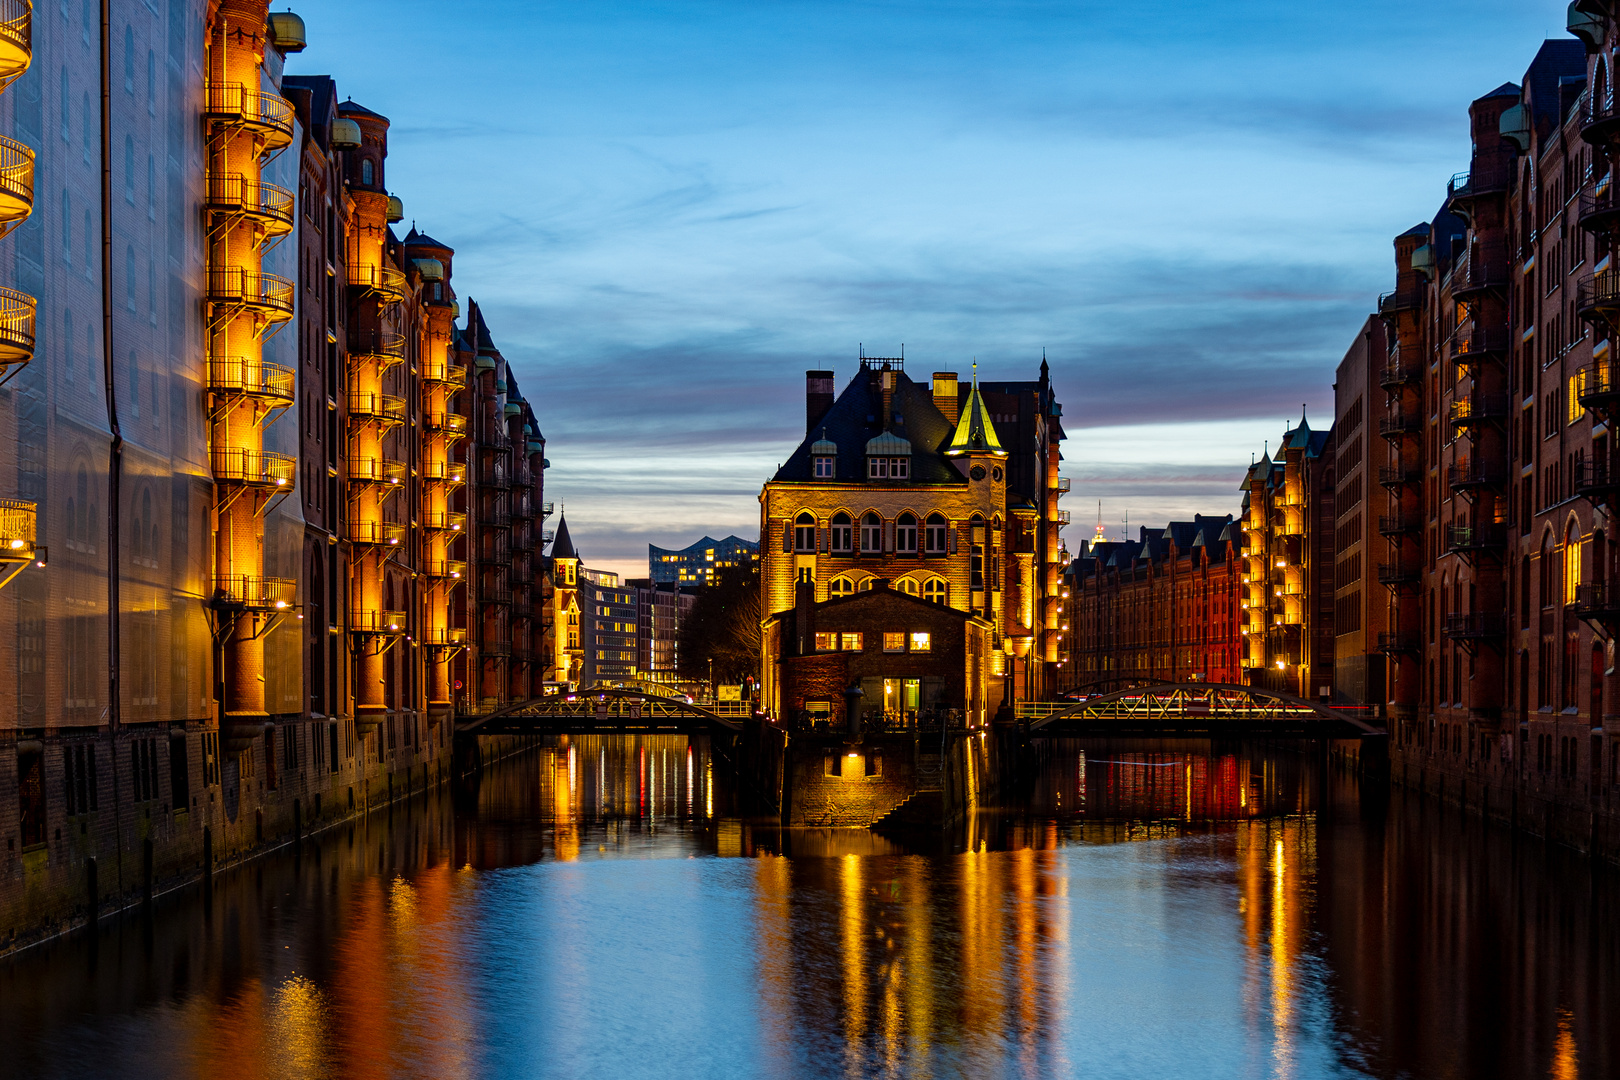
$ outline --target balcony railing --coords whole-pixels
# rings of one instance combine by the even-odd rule
[[[465,436],[467,429],[467,418],[461,414],[453,413],[428,413],[424,418],[423,425],[424,429],[435,434],[443,434],[458,437]]]
[[[1394,487],[1418,483],[1421,478],[1420,470],[1401,467],[1381,467],[1378,471],[1378,480],[1381,486],[1388,487]]]
[[[1466,491],[1499,486],[1503,480],[1503,473],[1501,469],[1481,464],[1467,461],[1449,466],[1447,474],[1448,485],[1454,490]]]
[[[550,517],[554,512],[554,503],[549,501],[540,503],[540,517]]]
[[[294,402],[296,375],[292,369],[265,361],[239,357],[215,357],[208,360],[209,390],[218,394],[242,395],[271,403],[278,407],[288,407]]]
[[[403,424],[407,418],[406,402],[399,397],[367,391],[351,390],[348,395],[348,413],[351,419],[357,419],[363,422],[374,422],[388,426]]]
[[[385,458],[350,456],[348,460],[348,479],[352,482],[366,484],[398,485],[403,483],[408,475],[408,469],[405,463]]]
[[[1620,590],[1606,582],[1576,585],[1574,599],[1568,607],[1571,613],[1579,617],[1610,623],[1620,619]]]
[[[1493,551],[1502,549],[1506,543],[1506,528],[1501,524],[1489,523],[1484,525],[1453,525],[1448,528],[1448,551],[1463,553],[1481,551]]]
[[[1061,495],[1070,492],[1071,488],[1071,478],[1060,476],[1057,480],[1054,490]]]
[[[286,610],[296,604],[296,582],[290,579],[234,574],[219,574],[214,577],[214,606],[259,611]]]
[[[290,103],[274,93],[251,89],[242,84],[208,83],[204,91],[204,113],[207,118],[247,129],[260,139],[267,151],[290,145],[293,133],[294,110]]]
[[[0,499],[0,561],[32,560],[36,555],[37,532],[37,507],[35,503],[16,499]]]
[[[1445,618],[1445,633],[1448,638],[1454,640],[1475,640],[1499,638],[1505,634],[1505,618],[1500,614],[1474,612],[1449,614]]]
[[[406,358],[407,342],[403,335],[391,331],[377,330],[367,332],[351,330],[348,336],[348,346],[351,365],[376,365],[384,371],[403,362]]]
[[[463,646],[467,644],[468,638],[468,629],[460,627],[431,627],[423,631],[423,644],[434,647]]]
[[[1380,296],[1378,303],[1379,315],[1388,316],[1407,311],[1415,311],[1421,309],[1425,303],[1426,290],[1421,288],[1400,290]]]
[[[1485,162],[1476,162],[1470,171],[1455,174],[1448,185],[1448,197],[1454,201],[1466,201],[1487,195],[1503,193],[1511,187],[1515,176],[1512,158],[1505,161]]]
[[[1397,361],[1384,365],[1380,377],[1380,385],[1384,390],[1421,382],[1424,374],[1423,368],[1418,364],[1404,364]]]
[[[1378,530],[1380,535],[1387,536],[1405,535],[1419,531],[1421,527],[1421,518],[1416,516],[1394,515],[1394,516],[1380,516]]]
[[[466,575],[467,564],[463,561],[442,559],[434,560],[429,559],[424,564],[423,572],[430,577],[446,579],[463,579]]]
[[[1595,460],[1577,459],[1573,476],[1573,490],[1577,496],[1591,501],[1606,503],[1620,490],[1620,470],[1611,469],[1608,460],[1599,459]]]
[[[353,632],[365,634],[403,634],[406,626],[406,614],[401,611],[373,610],[356,610],[350,612],[350,628]]]
[[[1416,583],[1421,578],[1421,567],[1415,562],[1409,562],[1400,561],[1380,564],[1378,568],[1378,582],[1383,585],[1402,585]]]
[[[1582,138],[1590,144],[1601,145],[1614,141],[1620,134],[1620,107],[1605,104],[1595,100],[1593,95],[1587,95],[1587,104],[1582,125]]]
[[[1614,231],[1620,219],[1620,198],[1612,181],[1610,186],[1600,193],[1596,194],[1588,193],[1581,196],[1579,201],[1578,220],[1579,227],[1586,231],[1606,234]]]
[[[1450,339],[1450,351],[1454,363],[1465,366],[1470,366],[1484,359],[1501,358],[1510,351],[1510,337],[1507,329],[1474,327],[1469,329],[1457,331]]]
[[[1450,423],[1457,428],[1467,428],[1488,422],[1499,421],[1508,415],[1508,395],[1475,392],[1451,403],[1449,413]]]
[[[479,643],[479,652],[488,657],[506,658],[511,656],[512,648],[510,641],[496,640],[492,640]]]
[[[1582,407],[1602,411],[1606,411],[1620,405],[1620,380],[1616,379],[1615,363],[1611,361],[1598,361],[1584,368],[1578,380],[1577,400]]]
[[[397,546],[403,543],[406,537],[406,527],[401,523],[357,521],[351,520],[348,524],[348,540],[358,544],[385,546]]]
[[[213,448],[210,455],[211,465],[216,481],[240,483],[253,487],[290,489],[296,475],[296,459],[278,453],[240,448]]]
[[[295,202],[293,193],[277,185],[248,179],[243,174],[227,173],[209,173],[206,179],[208,209],[217,213],[240,214],[253,220],[270,236],[284,235],[292,230]]]
[[[458,362],[448,359],[424,360],[420,365],[421,378],[424,383],[445,384],[462,384],[465,380],[465,368]]]
[[[1585,317],[1599,315],[1608,317],[1620,314],[1620,273],[1612,270],[1596,274],[1579,282],[1577,292],[1577,310]]]
[[[409,297],[408,283],[403,273],[390,267],[351,264],[349,268],[349,285],[361,288],[364,292],[377,296],[384,305],[403,304]]]
[[[1058,509],[1053,512],[1051,520],[1061,527],[1070,524],[1071,520],[1071,512],[1063,509]]]
[[[32,359],[35,349],[35,325],[37,302],[34,297],[10,288],[0,288],[0,367],[8,368],[25,363]]]
[[[1412,633],[1392,632],[1380,632],[1377,636],[1377,646],[1379,651],[1386,654],[1415,653],[1419,650],[1420,643],[1418,635]]]
[[[35,172],[35,155],[31,148],[10,138],[0,136],[0,237],[7,235],[23,223],[31,213],[34,202]]]
[[[430,511],[422,514],[419,520],[423,528],[431,531],[444,532],[466,532],[467,519],[465,514],[460,513],[436,511]]]
[[[463,463],[451,460],[445,461],[431,461],[423,463],[420,468],[420,474],[425,481],[456,485],[464,483],[465,467]]]
[[[1508,283],[1511,263],[1504,244],[1484,245],[1465,253],[1455,262],[1449,279],[1453,298],[1462,299],[1489,290],[1505,288]]]
[[[1380,417],[1378,428],[1379,434],[1386,439],[1395,439],[1417,434],[1422,431],[1423,421],[1421,416],[1413,414],[1399,414]]]
[[[216,267],[208,271],[209,302],[220,306],[246,308],[269,322],[283,321],[292,317],[294,309],[294,286],[292,282],[276,275],[246,270],[240,267]]]
[[[32,61],[31,28],[32,3],[28,0],[0,0],[0,90],[25,73]]]

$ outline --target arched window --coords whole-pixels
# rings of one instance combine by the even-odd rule
[[[861,580],[858,586],[858,591],[865,592],[873,590],[877,579],[872,577],[868,577]]]
[[[926,518],[924,533],[924,550],[927,555],[942,555],[946,553],[946,522],[943,516],[938,513],[932,513]]]
[[[831,533],[831,552],[847,554],[853,552],[853,524],[850,515],[840,511],[832,518]]]
[[[125,268],[126,286],[126,309],[132,313],[136,310],[136,258],[132,245],[126,245],[126,264]]]
[[[1557,580],[1555,560],[1555,549],[1550,532],[1545,532],[1539,558],[1540,562],[1538,578],[1540,606],[1545,609],[1555,606],[1556,597],[1555,584]]]
[[[362,160],[361,177],[361,182],[364,186],[373,184],[374,170],[373,162],[368,158]]]
[[[842,597],[852,595],[855,587],[849,578],[841,576],[833,579],[829,585],[829,594],[833,597]]]
[[[76,481],[76,487],[78,498],[78,515],[76,520],[73,524],[76,538],[82,543],[88,543],[90,522],[88,509],[89,501],[88,473],[86,467],[81,465],[78,470]]]
[[[896,551],[901,554],[915,554],[917,550],[918,536],[917,522],[915,516],[908,512],[900,515],[897,522],[896,531]],[[913,583],[912,594],[915,595],[915,583]]]
[[[795,552],[806,553],[814,553],[816,546],[816,529],[814,516],[807,512],[799,514],[795,520],[794,541]]]
[[[1564,552],[1564,584],[1562,601],[1565,606],[1575,603],[1577,591],[1581,582],[1581,544],[1578,524],[1571,523],[1567,531]]]
[[[897,584],[899,589],[906,594],[914,597],[919,595],[919,586],[916,580],[908,577],[899,580]]]
[[[931,578],[924,583],[923,590],[923,598],[928,601],[943,604],[947,602],[948,589],[946,581],[941,578]]]
[[[124,40],[124,87],[127,93],[133,94],[135,83],[135,47],[133,31],[131,25],[126,25]]]
[[[872,554],[880,553],[882,549],[882,520],[876,513],[868,512],[863,516],[861,530],[861,548],[863,553]]]
[[[1531,559],[1527,554],[1522,560],[1520,578],[1520,625],[1526,628],[1530,625],[1531,601]]]
[[[140,395],[138,358],[136,350],[131,350],[128,355],[127,371],[129,395],[129,406],[132,418],[138,419],[140,415]]]

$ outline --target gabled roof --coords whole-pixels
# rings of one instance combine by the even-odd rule
[[[340,115],[349,116],[365,116],[387,121],[386,117],[355,102],[351,98],[338,104],[337,109]]]
[[[902,372],[895,372],[888,423],[882,423],[882,393],[873,370],[859,369],[812,431],[808,434],[772,478],[776,481],[814,481],[813,457],[836,453],[835,482],[865,482],[865,449],[868,442],[886,427],[911,444],[911,484],[966,484],[966,478],[939,452],[951,437],[952,427],[934,404],[931,388],[914,382]]]
[[[403,242],[407,245],[416,245],[434,247],[453,252],[453,248],[448,245],[438,241],[427,234],[417,231],[414,222]]]

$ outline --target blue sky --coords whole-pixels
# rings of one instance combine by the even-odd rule
[[[802,436],[804,369],[829,367],[847,382],[859,352],[905,353],[917,371],[966,370],[973,356],[992,377],[1033,377],[1045,347],[1066,413],[1071,548],[1091,532],[1099,498],[1108,527],[1237,510],[1237,484],[1253,453],[1309,404],[1312,421],[1331,422],[1333,368],[1390,276],[1392,236],[1434,214],[1450,174],[1468,167],[1467,103],[1522,73],[1545,36],[1563,36],[1564,3],[1547,0],[1359,0],[1355,4],[1102,2],[920,3],[769,2],[587,3],[351,1],[302,9],[311,43],[288,70],[334,75],[342,92],[393,119],[387,181],[418,226],[455,248],[458,294],[479,300],[549,439],[547,497],[566,503],[571,531],[591,564],[645,574],[646,543],[680,547],[703,534],[756,533],[758,488]]]

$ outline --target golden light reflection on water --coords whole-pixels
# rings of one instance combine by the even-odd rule
[[[1578,1080],[1579,1072],[1578,1052],[1572,1028],[1572,1017],[1567,1009],[1560,1009],[1558,1017],[1553,1059],[1548,1075],[1554,1080]]]
[[[289,1080],[303,1080],[326,1075],[329,1011],[325,996],[319,987],[307,977],[294,975],[284,980],[273,993],[271,1003],[270,1027],[271,1074]]]

